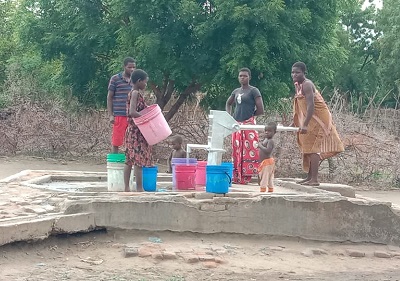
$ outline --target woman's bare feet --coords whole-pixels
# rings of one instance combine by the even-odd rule
[[[319,182],[309,181],[304,183],[303,184],[303,185],[310,186],[318,186],[321,184]]]
[[[310,178],[308,178],[295,182],[298,184],[303,184],[311,180]]]

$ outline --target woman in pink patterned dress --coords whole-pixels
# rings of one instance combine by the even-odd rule
[[[136,181],[136,191],[141,192],[143,191],[142,175],[142,167],[152,165],[152,157],[151,146],[149,145],[137,126],[135,124],[133,118],[137,118],[141,116],[141,111],[147,107],[142,92],[147,87],[148,76],[146,72],[140,69],[135,69],[131,75],[131,83],[133,84],[132,91],[128,94],[127,107],[128,125],[125,136],[126,160],[124,171],[125,192],[130,192],[129,182],[132,168],[133,165]]]
[[[258,175],[258,166],[259,152],[256,145],[258,142],[258,132],[254,130],[242,130],[232,134],[232,156],[234,165],[234,169],[232,182],[239,184],[246,184],[250,182],[252,177]],[[234,90],[226,102],[226,111],[231,114],[233,103],[235,106],[235,110],[233,114],[234,119],[241,124],[252,125],[256,124],[255,116],[262,115],[264,111],[263,101],[259,90],[249,84],[251,77],[251,71],[247,68],[242,68],[239,72],[238,79],[241,87]]]

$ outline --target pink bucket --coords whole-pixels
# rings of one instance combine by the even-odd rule
[[[142,116],[133,119],[135,124],[137,125],[140,131],[143,135],[149,145],[154,145],[166,139],[172,132],[167,122],[164,117],[160,108],[157,104],[153,104],[141,111]]]
[[[195,190],[196,167],[195,165],[178,165],[175,167],[176,185],[176,189],[179,190]]]
[[[197,161],[196,179],[196,185],[205,186],[206,184],[206,171],[207,161]]]

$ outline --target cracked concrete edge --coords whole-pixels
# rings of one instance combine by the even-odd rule
[[[17,222],[9,222],[0,224],[0,245],[18,241],[43,239],[53,234],[82,232],[86,232],[99,228],[133,229],[138,230],[159,231],[191,232],[204,234],[221,232],[226,233],[267,235],[287,237],[300,237],[307,239],[326,241],[337,241],[368,242],[390,244],[400,244],[400,239],[397,235],[400,231],[400,210],[378,202],[337,197],[302,196],[296,199],[269,195],[261,195],[256,198],[237,198],[216,197],[212,199],[196,200],[189,200],[183,196],[159,197],[134,197],[110,200],[99,198],[80,200],[67,200],[63,208],[65,213]]]
[[[389,206],[387,207],[391,207],[394,209],[398,209],[398,205],[391,203],[393,202],[388,201],[380,200],[365,196],[358,195],[357,194],[355,198],[349,198],[350,201],[355,202],[369,202],[369,204],[381,204]]]
[[[20,172],[5,178],[0,180],[0,183],[10,183],[16,181],[21,178],[28,175],[30,172],[31,174],[31,170],[24,170]]]
[[[288,188],[302,192],[309,193],[323,193],[325,192],[329,194],[339,194],[343,196],[351,198],[355,198],[356,196],[355,189],[352,187],[348,185],[340,184],[331,184],[323,183],[319,186],[315,187],[307,186],[302,185],[295,182],[294,179],[277,179],[277,182],[283,186],[284,187]]]
[[[81,214],[76,214],[64,215],[58,218],[56,218],[52,229],[52,234],[61,233],[69,233],[84,232],[88,232],[96,229],[95,217],[93,213],[79,213]]]
[[[30,170],[30,172],[43,173],[55,175],[63,174],[67,173],[70,174],[74,174],[91,175],[107,175],[107,172],[101,172],[83,171],[79,171],[61,170]]]
[[[106,182],[107,180],[107,174],[88,174],[74,175],[56,174],[51,176],[51,180],[54,181],[89,181],[97,182],[96,181],[102,182]]]
[[[90,207],[95,215],[96,225],[106,228],[113,228],[155,231],[168,231],[204,233],[229,233],[267,235],[293,237],[300,237],[313,240],[332,241],[369,242],[388,244],[400,244],[400,217],[398,213],[387,205],[379,204],[370,204],[363,202],[354,202],[343,199],[330,202],[310,201],[289,201],[281,197],[264,197],[260,200],[251,200],[222,204],[211,204],[207,202],[195,204],[173,204],[163,201],[119,202],[117,207],[116,202],[91,202]]]
[[[46,239],[51,235],[66,233],[89,232],[96,229],[95,220],[95,216],[90,213],[78,213],[80,214],[58,215],[46,216],[46,217],[31,219],[27,221],[13,222],[4,223],[0,224],[0,246],[11,243],[21,241],[34,241]]]
[[[286,188],[295,190],[300,192],[309,193],[323,193],[330,194],[334,193],[334,195],[338,195],[338,193],[336,192],[328,191],[309,186],[305,186],[300,184],[298,184],[293,181],[292,181],[277,179],[276,181],[281,185]]]
[[[0,178],[0,183],[9,183],[17,181],[31,173],[41,173],[55,177],[61,177],[65,176],[69,178],[71,178],[67,175],[65,175],[65,173],[72,174],[77,174],[70,177],[82,177],[80,178],[93,176],[96,177],[107,177],[107,172],[98,172],[80,171],[76,171],[54,170],[35,170],[27,169],[15,174],[5,178],[1,179]]]
[[[46,183],[51,181],[52,179],[52,175],[50,174],[45,175],[40,176],[24,181],[23,180],[20,184],[22,185],[31,186],[36,186],[40,187],[40,184]]]
[[[46,175],[51,177],[50,180],[65,181],[73,180],[96,181],[106,181],[108,173],[106,172],[100,172],[78,171],[56,170],[31,170],[27,169],[29,170],[24,170],[11,176],[5,178],[0,180],[0,183],[8,183],[18,181],[22,178],[32,173],[42,173]],[[172,181],[172,175],[165,173],[158,173],[158,179]],[[39,184],[48,181],[35,181],[35,178],[26,182],[31,183],[35,183]]]

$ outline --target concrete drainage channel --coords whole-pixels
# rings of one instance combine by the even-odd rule
[[[0,181],[0,245],[20,241],[42,239],[54,234],[85,232],[108,228],[160,231],[207,233],[228,233],[284,236],[326,241],[371,242],[396,245],[400,245],[400,207],[387,202],[379,202],[356,197],[352,187],[341,185],[323,184],[320,188],[307,187],[296,184],[293,179],[278,179],[276,192],[269,194],[260,194],[256,186],[233,186],[230,193],[224,195],[198,191],[178,192],[169,191],[170,184],[170,176],[161,174],[158,180],[159,189],[164,192],[144,193],[114,193],[106,191],[106,173],[50,171],[32,171],[28,170]]]

